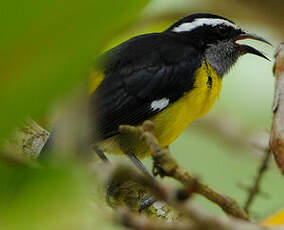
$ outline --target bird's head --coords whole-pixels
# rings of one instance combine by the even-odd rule
[[[207,60],[220,76],[223,76],[237,60],[241,56],[248,53],[256,55],[269,60],[266,56],[256,49],[250,46],[243,44],[238,44],[237,41],[245,39],[254,39],[271,45],[268,41],[261,37],[247,32],[240,28],[232,21],[220,16],[209,14],[194,14],[189,16],[188,16],[181,19],[175,23],[164,32],[169,33],[173,33],[185,41],[199,49]]]

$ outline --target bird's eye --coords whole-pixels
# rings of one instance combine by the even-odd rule
[[[218,26],[217,26],[216,30],[218,30],[216,31],[220,33],[224,31],[225,31],[226,26],[224,25],[220,25]]]
[[[224,25],[220,25],[217,30],[217,33],[223,38],[227,38],[231,35],[232,31],[232,30]]]

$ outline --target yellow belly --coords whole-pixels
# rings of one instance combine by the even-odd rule
[[[186,128],[192,121],[205,115],[212,107],[214,103],[219,96],[222,85],[222,80],[216,73],[209,64],[204,62],[196,74],[196,78],[193,89],[177,101],[161,112],[156,115],[151,119],[154,123],[155,127],[155,134],[161,146],[165,147],[171,144]],[[120,145],[121,139],[120,135],[117,135],[99,143],[99,147],[103,150],[110,153],[121,154]],[[128,140],[128,145],[135,155],[141,158],[150,154],[146,146],[137,140]],[[211,78],[211,84],[208,84],[209,75]]]
[[[161,146],[165,147],[172,143],[187,127],[192,121],[205,115],[212,107],[216,100],[219,96],[221,90],[222,84],[221,78],[217,76],[216,72],[214,70],[204,63],[197,73],[197,77],[194,85],[194,89],[188,93],[178,101],[170,106],[162,112],[158,114],[152,119],[155,125],[156,129],[156,135],[158,139]],[[212,83],[211,88],[208,82],[208,73],[212,79]]]

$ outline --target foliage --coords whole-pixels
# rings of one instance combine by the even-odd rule
[[[0,118],[0,138],[1,142],[12,132],[15,127],[25,120],[28,116],[37,117],[43,116],[57,99],[67,94],[71,89],[83,84],[87,81],[89,72],[98,54],[108,40],[132,20],[148,2],[143,0],[119,0],[113,1],[85,0],[79,1],[71,0],[67,1],[63,0],[37,1],[33,0],[4,1],[1,5],[0,14],[1,35],[0,40],[0,105],[1,109]],[[100,214],[95,215],[94,210],[98,212],[102,209],[91,207],[87,190],[89,186],[84,170],[74,162],[42,167],[37,165],[25,166],[13,160],[12,161],[0,160],[0,229],[11,229],[92,229],[103,220]],[[104,225],[105,229],[109,228],[110,223]],[[101,230],[103,225],[97,225]]]
[[[0,136],[2,140],[7,134],[11,132],[11,128],[18,124],[29,115],[43,115],[58,96],[66,94],[72,87],[85,81],[92,64],[105,43],[136,15],[148,1],[137,0],[139,1],[122,0],[112,1],[87,0],[79,1],[72,0],[28,1],[19,0],[15,2],[4,1],[0,10],[0,23],[2,34],[0,41],[0,102],[1,112],[0,117],[1,123]]]

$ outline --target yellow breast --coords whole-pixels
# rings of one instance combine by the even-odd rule
[[[162,147],[166,147],[172,143],[186,128],[192,121],[205,115],[212,107],[214,103],[219,96],[222,85],[222,80],[207,62],[203,62],[201,68],[196,72],[194,88],[177,101],[155,116],[151,119],[154,123],[155,127],[155,135]],[[99,143],[99,147],[106,152],[120,154],[122,153],[120,149],[120,142],[124,139],[117,135]],[[139,140],[132,140],[128,139],[126,144],[124,140],[123,145],[127,144],[134,154],[141,158],[150,154],[150,153],[146,146]]]
[[[212,107],[214,103],[219,96],[221,90],[222,84],[222,80],[208,63],[204,62],[201,67],[196,74],[196,79],[194,85],[194,89],[189,92],[176,102],[160,113],[153,117],[152,121],[154,122],[156,131],[155,134],[160,142],[161,146],[165,147],[172,143],[184,130],[192,121],[205,115]]]

